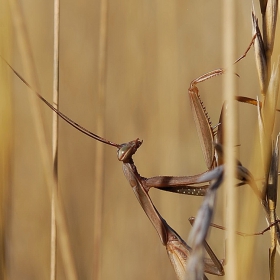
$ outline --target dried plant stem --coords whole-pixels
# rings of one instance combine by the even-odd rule
[[[94,249],[93,272],[93,279],[100,280],[101,278],[101,258],[100,254],[101,250],[102,238],[103,199],[104,171],[104,145],[98,141],[96,144],[95,169],[95,176],[94,187],[95,191],[94,196],[94,230],[93,243]],[[102,0],[100,10],[100,24],[99,47],[98,77],[98,99],[97,104],[99,104],[97,108],[98,109],[97,118],[97,126],[96,133],[99,135],[105,135],[104,123],[105,113],[105,91],[106,63],[107,29],[107,22],[108,4],[107,0]]]
[[[1,76],[0,90],[0,142],[0,210],[0,279],[7,280],[6,253],[5,243],[7,247],[6,232],[6,215],[8,207],[7,200],[9,194],[9,190],[11,170],[11,155],[13,139],[12,138],[12,130],[13,132],[12,123],[11,98],[11,73],[7,69],[3,61],[0,64],[0,78]],[[11,57],[12,42],[11,21],[8,4],[7,1],[0,1],[0,38],[5,38],[0,41],[0,53],[7,58]]]
[[[36,90],[38,90],[39,86],[38,80],[36,74],[34,62],[29,42],[21,8],[16,0],[10,0],[10,7],[12,12],[12,16],[14,24],[20,52],[27,80],[33,85]],[[72,280],[76,280],[77,276],[72,251],[71,253],[69,237],[68,233],[62,205],[58,197],[56,192],[54,192],[54,200],[56,212],[58,235],[65,274],[67,279]],[[29,96],[31,105],[30,107],[33,114],[33,119],[35,124],[36,132],[40,149],[41,158],[44,169],[48,189],[51,200],[52,194],[52,190],[55,185],[55,181],[48,152],[46,148],[47,144],[45,133],[43,127],[42,117],[39,108],[39,100],[36,95],[32,93]]]
[[[235,44],[236,40],[235,35],[236,34],[235,29],[236,24],[235,21],[236,17],[235,10],[235,1],[228,1],[230,0],[224,2],[224,29],[223,33],[224,39],[224,65],[232,65],[228,74],[224,75],[223,90],[227,106],[225,121],[225,133],[224,137],[225,141],[225,176],[224,185],[226,190],[225,193],[225,203],[224,203],[226,211],[225,220],[228,229],[227,236],[227,249],[228,261],[226,275],[226,279],[231,280],[237,279],[238,272],[236,262],[236,237],[235,233],[236,225],[236,212],[237,208],[236,203],[236,190],[234,184],[235,180],[236,166],[234,150],[234,146],[236,145],[237,132],[236,125],[236,106],[234,101],[236,93],[235,76],[231,73],[234,73],[234,66],[231,62],[235,60]]]
[[[52,152],[53,168],[55,183],[55,185],[53,185],[51,203],[51,245],[50,276],[50,280],[56,280],[56,267],[57,235],[56,222],[55,196],[54,192],[58,191],[58,138],[58,116],[54,111],[53,113],[52,136]],[[60,7],[60,0],[54,0],[54,50],[53,73],[53,106],[58,109],[59,95],[59,39]]]
[[[278,166],[279,157],[278,146],[278,136],[277,139],[277,143],[275,148],[272,147],[272,143],[274,139],[274,127],[276,115],[275,115],[279,89],[279,66],[280,60],[279,59],[271,70],[271,57],[273,52],[276,27],[278,12],[278,0],[272,0],[264,1],[260,0],[262,16],[263,35],[259,31],[259,41],[263,43],[264,48],[259,52],[264,59],[264,61],[260,61],[260,56],[256,55],[256,61],[258,74],[266,78],[264,81],[267,86],[265,92],[263,92],[263,108],[258,110],[259,129],[261,142],[262,157],[265,175],[265,181],[263,190],[265,203],[263,203],[266,213],[266,218],[269,224],[273,223],[277,218],[276,212],[277,198]],[[275,280],[275,261],[276,247],[279,253],[279,239],[280,231],[278,225],[270,228],[271,238],[271,246],[269,249],[269,263],[270,279]],[[253,28],[256,29],[256,16],[253,8]],[[258,49],[255,49],[255,53],[258,53]],[[262,74],[266,72],[266,75]]]

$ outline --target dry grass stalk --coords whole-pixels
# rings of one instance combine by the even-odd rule
[[[58,233],[59,235],[59,243],[61,247],[62,257],[64,264],[65,274],[67,275],[67,279],[72,280],[77,279],[76,271],[72,253],[71,252],[69,238],[62,206],[56,192],[51,193],[55,186],[55,180],[48,153],[46,141],[41,114],[39,108],[39,99],[33,94],[29,95],[34,118],[35,125],[39,144],[41,155],[42,163],[44,167],[45,175],[49,193],[51,200],[52,194],[54,194],[54,198],[56,213]],[[21,56],[26,74],[26,78],[37,90],[39,86],[31,49],[29,43],[27,33],[21,8],[16,0],[11,0],[10,3],[11,10],[13,11],[12,16],[16,32],[16,36],[21,53]]]
[[[278,0],[269,0],[264,4],[260,4],[265,7],[262,11],[263,19],[263,38],[264,42],[267,61],[268,67],[269,71],[271,67],[271,63],[270,63],[274,45],[275,36],[276,28],[277,16],[279,7],[278,6]]]
[[[95,171],[95,176],[94,187],[95,191],[94,196],[94,224],[93,247],[94,254],[93,265],[93,278],[97,280],[101,280],[101,256],[102,234],[102,230],[104,191],[104,146],[102,143],[96,142]],[[97,111],[97,125],[96,134],[105,136],[105,95],[106,73],[107,29],[108,0],[102,0],[100,5],[100,20],[99,39],[98,84],[98,98],[97,102],[98,106],[96,107]]]
[[[0,278],[4,280],[7,279],[7,242],[8,230],[7,232],[8,217],[7,213],[11,206],[8,199],[10,194],[12,157],[13,133],[12,115],[11,96],[12,91],[11,88],[11,76],[5,65],[4,61],[0,61],[0,66]],[[11,20],[8,3],[4,1],[0,1],[0,37],[4,39],[0,41],[0,53],[4,56],[9,59],[11,58],[11,45],[12,43]]]
[[[227,251],[228,259],[227,270],[225,275],[227,280],[233,280],[237,279],[238,273],[238,269],[236,261],[237,256],[236,247],[236,237],[235,233],[236,227],[237,213],[236,190],[234,186],[236,174],[236,165],[234,148],[237,140],[237,117],[235,100],[236,90],[236,81],[234,75],[231,74],[223,76],[223,87],[224,97],[227,107],[227,111],[225,115],[224,139],[225,141],[225,175],[224,186],[226,187],[224,201],[224,208],[226,212],[225,219],[227,229],[228,227],[227,240]],[[236,33],[236,5],[235,1],[225,1],[223,10],[224,16],[223,41],[223,56],[225,65],[232,65],[232,61],[234,61],[236,57],[235,43],[236,39],[235,35]],[[234,73],[234,65],[230,67],[230,73]]]
[[[273,50],[276,28],[278,5],[278,0],[269,0],[267,1],[260,1],[261,10],[263,17],[263,37],[258,27],[258,21],[254,11],[252,12],[253,32],[257,32],[257,38],[255,46],[255,55],[258,74],[260,78],[260,86],[263,100],[262,101],[262,109],[258,104],[258,117],[262,163],[264,175],[263,194],[263,204],[266,214],[268,224],[272,224],[276,219],[277,182],[278,162],[278,146],[274,148],[272,144],[274,137],[274,127],[276,115],[276,107],[278,99],[280,74],[279,69],[280,57],[271,71],[271,58]],[[277,225],[271,228],[271,242],[269,262],[270,264],[270,278],[271,280],[275,279],[275,268],[274,264],[275,260],[276,245],[279,249],[279,226]],[[278,136],[277,138],[277,146],[278,144]]]
[[[257,67],[258,71],[259,81],[261,89],[262,94],[264,95],[266,91],[267,87],[267,75],[268,77],[267,70],[267,62],[265,53],[265,49],[263,41],[258,24],[258,21],[256,17],[254,12],[252,12],[253,30],[253,35],[257,34],[256,38],[254,46],[255,46],[255,54]]]
[[[258,126],[260,143],[258,148],[255,149],[257,160],[255,164],[255,171],[257,165],[262,167],[258,173],[263,179],[261,183],[262,193],[262,197],[261,202],[263,206],[267,222],[270,224],[274,222],[276,218],[276,205],[277,189],[275,179],[273,183],[268,183],[271,176],[271,171],[272,165],[276,164],[272,157],[274,148],[272,144],[274,138],[274,127],[276,115],[276,108],[278,97],[279,87],[278,83],[279,79],[279,73],[278,69],[279,61],[271,72],[271,58],[275,36],[276,24],[277,17],[278,1],[260,1],[260,6],[263,17],[262,27],[266,35],[262,34],[259,28],[256,14],[252,6],[252,17],[253,35],[257,34],[254,46],[255,48],[255,54],[256,66],[259,79],[261,98],[260,102],[258,96],[255,105],[257,105]],[[275,279],[275,268],[274,263],[276,250],[275,249],[276,239],[279,244],[279,226],[276,225],[271,228],[271,243],[269,263],[270,279]],[[249,277],[250,273],[249,262],[253,257],[252,248],[252,242],[248,242],[251,246],[249,250],[244,250],[243,262],[242,263],[245,277]],[[248,208],[252,212],[251,221],[256,221],[258,217],[256,209]]]
[[[278,142],[279,144],[279,133],[276,139],[275,147],[273,148],[273,152],[271,161],[269,174],[268,178],[267,189],[267,197],[269,212],[269,223],[274,224],[277,219],[276,210],[277,200],[278,178],[279,153]],[[277,235],[279,235],[278,227],[274,226],[273,225],[270,231],[271,233],[271,246],[269,249],[269,261],[270,279],[275,279],[275,262],[277,243]]]
[[[58,196],[58,115],[54,111],[53,113],[52,136],[52,156],[54,177],[55,181],[55,185],[53,185],[51,203],[51,249],[50,272],[50,280],[56,280],[57,252],[57,232],[56,221],[55,196]],[[54,0],[54,50],[53,73],[53,106],[58,109],[59,107],[59,39],[60,29],[59,25],[60,21],[60,0]],[[57,194],[54,194],[55,191]]]

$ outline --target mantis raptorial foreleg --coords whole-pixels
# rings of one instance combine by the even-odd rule
[[[205,107],[200,97],[198,89],[197,84],[202,82],[213,77],[224,74],[225,69],[220,68],[209,72],[193,80],[190,84],[189,90],[188,90],[192,112],[200,142],[204,158],[206,164],[208,169],[211,169],[218,165],[217,158],[215,155],[214,140],[215,133],[212,124]],[[237,59],[234,63],[237,63],[245,57],[252,46],[257,35],[254,35],[248,47],[243,55]]]
[[[222,69],[218,69],[203,75],[196,79],[191,82],[189,89],[189,94],[191,107],[196,127],[201,145],[205,161],[208,169],[211,169],[216,166],[216,163],[214,147],[214,132],[213,127],[205,107],[202,102],[198,92],[197,84],[207,79],[209,79],[215,76],[223,74],[224,70]]]

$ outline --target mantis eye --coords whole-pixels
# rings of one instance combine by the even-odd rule
[[[131,157],[131,152],[133,148],[133,147],[134,146],[129,143],[125,143],[127,144],[123,144],[117,152],[117,156],[119,161],[124,161],[128,158]]]

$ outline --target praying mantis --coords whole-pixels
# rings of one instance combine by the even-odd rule
[[[111,141],[109,141],[97,135],[82,127],[70,119],[65,115],[59,111],[48,102],[38,93],[36,93],[41,100],[67,122],[74,127],[83,133],[103,143],[117,148],[118,160],[123,162],[123,171],[132,189],[140,204],[156,230],[162,243],[166,248],[167,252],[178,278],[183,280],[185,278],[186,270],[186,265],[191,249],[177,233],[169,226],[156,209],[148,193],[151,188],[153,187],[168,191],[173,191],[184,194],[197,195],[199,196],[204,195],[208,185],[200,186],[195,186],[195,184],[206,183],[210,180],[200,180],[200,175],[188,176],[181,177],[161,176],[150,178],[144,178],[139,174],[135,165],[134,164],[132,157],[141,145],[143,142],[138,139],[122,144],[117,144]],[[223,262],[219,261],[206,242],[206,248],[211,259],[205,260],[205,272],[206,272],[218,275],[224,275]],[[12,68],[15,74],[27,85],[31,88],[29,84]]]
[[[194,117],[199,134],[206,163],[208,170],[200,174],[189,176],[159,176],[148,178],[142,177],[138,172],[132,157],[143,143],[138,138],[127,143],[117,144],[103,138],[80,126],[54,107],[36,91],[37,96],[49,107],[68,123],[83,133],[103,143],[117,148],[117,159],[123,163],[123,172],[133,191],[138,201],[154,227],[159,237],[161,242],[166,248],[168,255],[178,279],[183,280],[187,272],[187,261],[192,250],[188,244],[173,230],[163,218],[154,205],[149,195],[149,189],[154,188],[175,193],[199,196],[204,196],[210,185],[211,181],[221,174],[223,168],[220,164],[218,173],[215,173],[215,167],[219,165],[215,152],[214,138],[215,134],[205,108],[198,94],[197,84],[205,80],[224,73],[224,69],[219,69],[205,74],[191,82],[189,90],[189,94]],[[211,249],[209,245],[205,242],[205,247],[211,259],[204,259],[204,272],[218,275],[224,275],[223,262],[218,259]],[[237,166],[238,172],[238,178],[241,182],[250,184],[254,192],[260,197],[260,194],[249,171],[240,164]],[[28,86],[32,89],[32,87],[10,66],[16,75]],[[208,279],[205,275],[203,279]],[[247,51],[250,49],[251,43]]]

